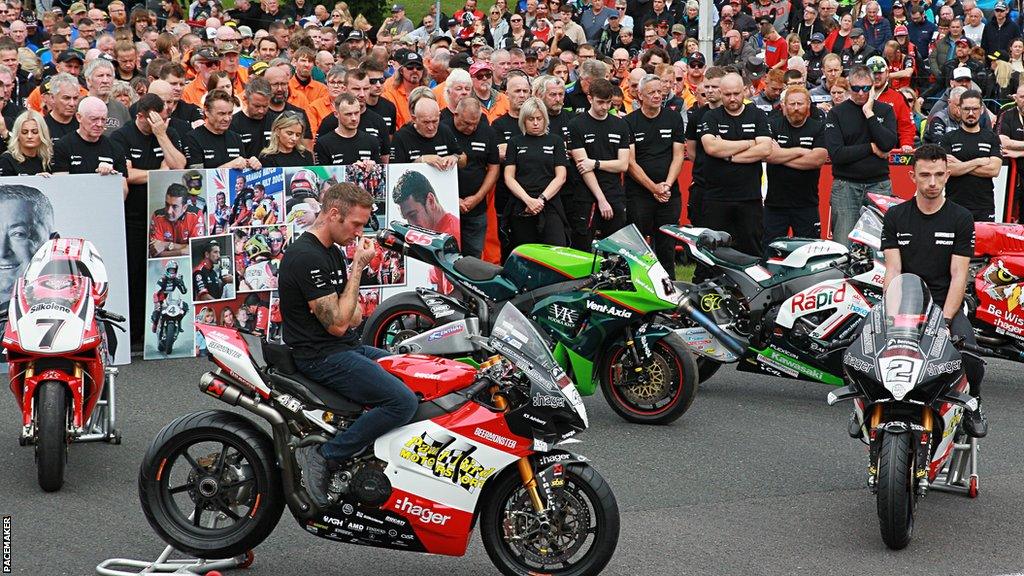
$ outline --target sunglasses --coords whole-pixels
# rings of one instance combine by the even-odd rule
[[[385,82],[385,78],[384,77],[381,77],[377,78],[370,78],[368,82],[372,85],[381,85]]]
[[[418,64],[409,64],[404,66],[405,69],[410,70],[422,70],[424,69],[422,65]]]
[[[872,85],[851,85],[851,91],[857,93],[867,93],[872,89]]]
[[[684,77],[680,76],[676,76],[675,79],[676,82],[682,82],[684,79]]]
[[[493,77],[493,74],[490,72],[481,72],[474,75],[474,79],[475,78],[479,80],[485,79],[489,79]]]

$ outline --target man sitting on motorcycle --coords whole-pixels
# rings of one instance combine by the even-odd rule
[[[339,392],[355,403],[371,407],[347,429],[324,444],[307,446],[296,451],[296,458],[304,473],[307,490],[320,506],[328,504],[327,487],[331,468],[357,455],[381,435],[410,421],[418,406],[418,398],[401,380],[386,371],[374,361],[389,354],[383,350],[360,345],[356,329],[363,320],[358,301],[360,281],[358,272],[349,278],[341,252],[335,246],[357,242],[352,270],[361,271],[375,254],[373,241],[361,236],[371,214],[373,202],[369,193],[350,183],[341,183],[323,192],[321,210],[312,227],[290,245],[281,264],[279,276],[279,290],[284,340],[292,349],[296,364],[304,375]]]
[[[158,290],[153,294],[154,308],[151,316],[152,324],[151,331],[156,333],[164,300],[177,289],[183,294],[187,293],[183,277],[178,275],[178,263],[172,260],[167,263],[164,276],[158,280]]]
[[[952,336],[961,338],[969,344],[976,345],[973,330],[963,311],[963,301],[968,279],[969,262],[974,252],[974,224],[971,212],[945,198],[944,191],[950,172],[945,151],[937,144],[924,144],[915,151],[911,163],[911,176],[916,186],[915,199],[892,207],[884,217],[881,244],[884,253],[886,270],[883,289],[887,288],[890,281],[901,273],[911,273],[920,277],[927,285],[935,302],[942,304],[942,311]],[[963,423],[965,433],[976,438],[984,437],[987,432],[987,422],[980,408],[980,387],[984,374],[984,363],[972,355],[965,355],[963,360],[971,394],[979,400],[978,410],[965,412]]]

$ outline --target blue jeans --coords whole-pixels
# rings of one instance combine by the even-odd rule
[[[487,226],[487,213],[484,212],[478,215],[460,215],[461,252],[465,256],[480,258],[484,249]]]
[[[835,179],[832,186],[830,203],[831,207],[831,239],[848,247],[850,246],[848,235],[854,228],[860,216],[860,210],[868,193],[874,193],[888,196],[892,195],[891,181],[888,179],[873,183],[859,183]]]
[[[387,351],[368,346],[359,346],[350,350],[340,351],[315,360],[296,360],[296,365],[305,376],[336,391],[355,403],[373,407],[355,421],[348,429],[337,435],[321,447],[321,453],[327,460],[342,461],[350,457],[382,435],[409,422],[415,413],[419,403],[417,396],[398,378],[384,370],[375,360],[390,355]]]

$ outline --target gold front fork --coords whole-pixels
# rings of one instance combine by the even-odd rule
[[[527,490],[535,510],[539,513],[544,512],[545,508],[539,494],[531,463],[527,457],[523,457],[518,460],[517,464],[523,485]],[[507,402],[504,396],[498,393],[498,386],[491,387],[492,401],[495,407],[507,412],[508,407]]]

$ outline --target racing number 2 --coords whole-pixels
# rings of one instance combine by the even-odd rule
[[[896,359],[889,363],[886,377],[886,381],[899,384],[910,384],[911,379],[913,372],[913,364],[910,360]]]
[[[50,349],[58,333],[66,321],[62,319],[45,318],[41,319],[37,319],[36,322],[37,327],[42,326],[49,325],[49,327],[42,337],[39,344],[39,349]]]

